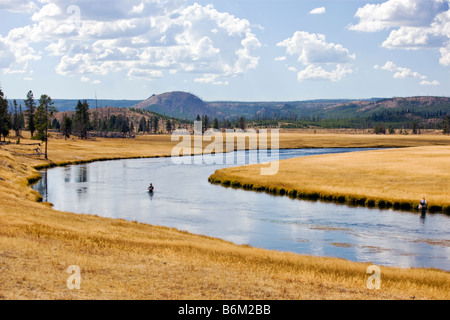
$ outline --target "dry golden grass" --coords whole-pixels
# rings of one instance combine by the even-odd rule
[[[277,175],[260,175],[260,168],[268,165],[257,165],[229,168],[216,171],[210,178],[211,182],[284,194],[301,198],[318,198],[371,206],[390,207],[412,210],[417,207],[423,196],[427,198],[431,210],[450,212],[450,146],[427,146],[421,147],[382,150],[323,155],[283,160],[279,162],[279,169]]]
[[[47,204],[35,202],[37,195],[28,186],[28,180],[36,177],[37,173],[32,167],[98,159],[169,155],[173,144],[168,136],[140,137],[134,140],[59,141],[51,140],[49,154],[50,162],[24,157],[16,157],[0,148],[0,298],[7,299],[409,299],[413,296],[417,299],[450,299],[450,277],[448,272],[422,269],[404,269],[381,267],[381,290],[367,290],[366,285],[368,264],[358,263],[332,258],[312,257],[235,245],[225,241],[165,228],[138,223],[56,211]],[[81,272],[81,290],[69,290],[66,285],[67,269],[71,265],[79,265]],[[300,146],[303,138],[293,136],[289,147]],[[314,137],[308,137],[303,140],[313,141]],[[10,145],[5,149],[20,148]],[[348,135],[346,141],[355,140]]]

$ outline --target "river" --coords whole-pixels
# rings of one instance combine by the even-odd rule
[[[43,178],[32,187],[41,193],[45,200],[53,203],[55,209],[83,214],[90,214],[176,228],[185,231],[224,239],[235,243],[282,251],[287,251],[310,255],[339,257],[354,261],[369,262],[385,266],[412,267],[430,267],[450,271],[450,242],[449,238],[450,216],[442,214],[427,214],[424,218],[416,213],[360,207],[351,207],[347,205],[294,199],[284,196],[275,196],[262,192],[247,191],[210,184],[207,179],[215,170],[231,165],[209,164],[174,164],[171,158],[147,158],[96,162],[52,168],[41,172]],[[356,152],[362,149],[308,149],[280,150],[280,159],[338,152]],[[146,190],[151,181],[156,188],[152,196]],[[248,152],[238,150],[236,154]]]

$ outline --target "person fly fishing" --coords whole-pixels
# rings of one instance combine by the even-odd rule
[[[427,207],[428,204],[426,199],[425,198],[424,196],[422,200],[420,200],[419,208],[421,211],[423,216],[426,213]]]
[[[154,187],[151,182],[148,188],[148,191],[152,193],[153,193],[154,189]]]

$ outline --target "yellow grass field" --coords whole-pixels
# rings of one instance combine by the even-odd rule
[[[57,165],[104,159],[168,156],[176,142],[170,142],[170,136],[145,136],[134,139],[100,139],[84,141],[76,140],[51,139],[49,143],[49,161],[36,158],[15,155],[11,152],[26,153],[33,147],[12,145],[0,147],[0,299],[413,299],[450,299],[450,273],[431,269],[404,269],[388,267],[381,267],[381,290],[369,290],[366,285],[368,264],[351,262],[342,259],[315,257],[265,250],[242,245],[237,245],[218,239],[195,235],[173,229],[134,222],[56,211],[49,204],[36,202],[40,198],[27,184],[39,175],[33,167]],[[402,136],[382,137],[366,135],[305,134],[288,133],[281,135],[280,146],[288,148],[306,147],[373,146],[449,145],[450,138],[440,136]],[[79,266],[81,274],[81,290],[67,288],[68,266]],[[34,141],[23,139],[22,144]]]
[[[450,146],[425,146],[418,147],[368,151],[314,156],[283,160],[279,162],[279,169],[276,175],[260,175],[260,169],[268,165],[255,165],[229,168],[218,170],[209,178],[211,182],[257,190],[264,190],[270,192],[294,197],[330,200],[355,204],[410,210],[417,208],[420,200],[425,196],[429,204],[429,209],[433,211],[442,211],[450,213]]]

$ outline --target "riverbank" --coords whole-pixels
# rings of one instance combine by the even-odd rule
[[[408,210],[416,211],[420,200],[425,196],[429,204],[429,211],[434,212],[442,212],[450,214],[450,153],[450,146],[425,146],[417,147],[357,152],[342,154],[333,154],[284,160],[280,161],[278,173],[272,176],[259,175],[260,169],[266,165],[257,165],[220,169],[208,178],[211,183],[289,196],[295,198],[332,201],[362,206]]]
[[[53,210],[49,204],[35,202],[39,197],[27,184],[38,176],[34,167],[39,167],[103,159],[168,156],[176,142],[170,142],[170,136],[154,136],[135,139],[100,139],[93,141],[51,140],[50,161],[13,155],[2,148],[0,152],[0,271],[0,298],[7,299],[412,299],[450,299],[450,275],[446,271],[381,267],[381,290],[369,290],[366,285],[368,264],[351,262],[342,259],[313,257],[236,245],[222,240],[182,232],[172,229],[127,221],[103,218],[96,216],[75,214]],[[380,137],[373,136],[363,139],[359,137],[328,135],[317,140],[316,148],[345,141],[343,146],[374,147]],[[303,148],[314,142],[314,135],[296,136],[291,134],[280,138],[280,147]],[[79,265],[82,281],[80,290],[69,290],[66,285],[68,276],[67,268],[72,265]],[[417,141],[393,136],[401,141],[381,140],[399,147],[414,143],[432,144],[447,142],[438,135]],[[11,150],[19,146],[8,145],[4,148]]]

